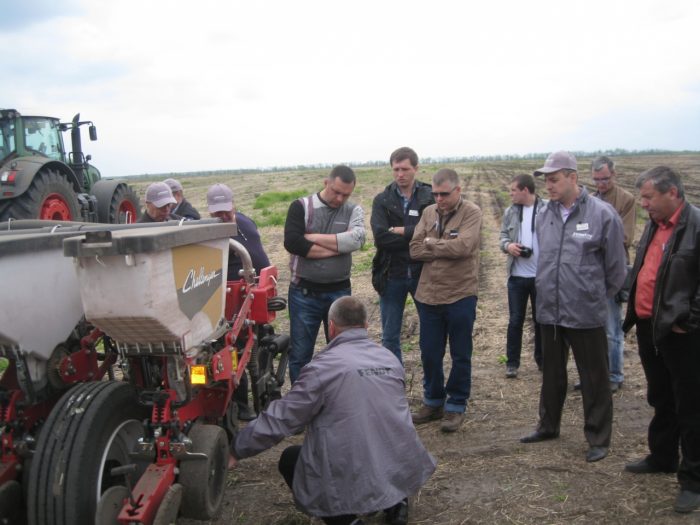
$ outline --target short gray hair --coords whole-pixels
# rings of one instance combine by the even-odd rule
[[[338,329],[342,330],[355,327],[365,327],[367,323],[367,312],[363,302],[356,297],[350,296],[344,296],[335,300],[331,305],[328,314],[329,322],[333,321]]]
[[[679,173],[667,166],[658,166],[642,172],[637,179],[635,185],[637,189],[641,188],[647,181],[651,181],[653,187],[660,193],[665,194],[673,187],[677,188],[679,197],[684,200],[684,188]]]
[[[613,160],[606,156],[600,156],[593,160],[592,165],[592,171],[598,172],[606,165],[612,174],[615,170],[615,164]]]
[[[446,182],[450,182],[454,188],[460,185],[459,177],[456,171],[452,169],[448,168],[443,168],[438,171],[433,175],[432,182],[437,186],[438,186]]]

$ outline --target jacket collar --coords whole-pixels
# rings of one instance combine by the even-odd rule
[[[349,328],[338,335],[321,351],[323,352],[329,350],[334,347],[348,342],[353,341],[365,339],[369,338],[367,330],[364,328]]]

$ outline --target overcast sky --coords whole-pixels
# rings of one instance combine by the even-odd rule
[[[123,0],[0,0],[0,106],[70,120],[76,112],[97,124],[99,140],[84,147],[104,176],[382,160],[397,146],[410,145],[423,157],[458,156],[619,148],[700,149],[700,3],[696,0],[618,0],[364,1],[345,2],[300,0],[237,1]]]

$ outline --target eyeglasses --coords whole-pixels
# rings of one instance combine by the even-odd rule
[[[457,189],[456,187],[451,190],[447,192],[431,192],[432,196],[435,198],[441,197],[444,198],[448,197],[452,193]]]
[[[610,182],[611,178],[609,177],[606,177],[602,178],[593,178],[593,182],[596,184],[606,184]]]

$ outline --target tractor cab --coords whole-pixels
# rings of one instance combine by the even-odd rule
[[[42,156],[55,160],[65,162],[65,156],[61,131],[61,125],[58,119],[48,117],[22,116],[15,110],[0,110],[0,161],[12,155],[19,157]]]

